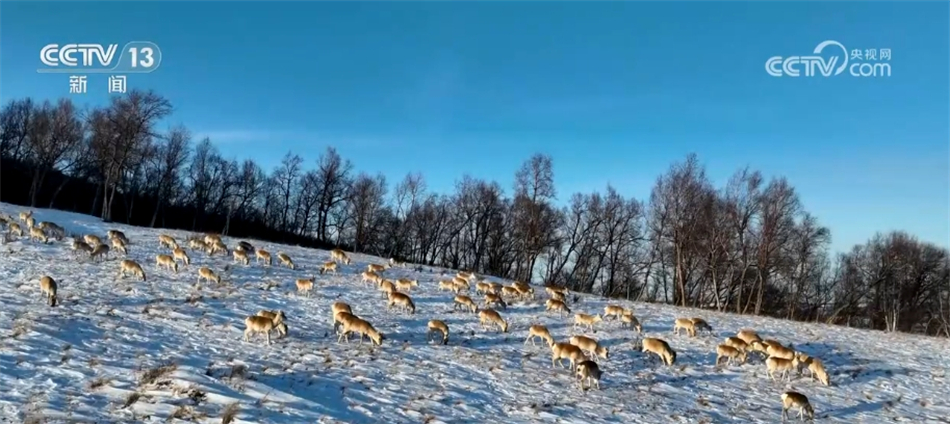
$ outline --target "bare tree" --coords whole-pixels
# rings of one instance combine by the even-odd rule
[[[758,215],[761,205],[758,199],[760,195],[760,188],[763,181],[761,174],[757,171],[751,171],[748,167],[740,170],[731,177],[724,191],[724,208],[723,212],[726,216],[730,233],[735,239],[736,244],[730,253],[731,261],[734,265],[730,286],[729,294],[735,305],[735,312],[739,313],[743,312],[742,303],[744,288],[747,284],[749,272],[753,268],[754,236],[752,232],[754,221]]]
[[[72,102],[66,99],[61,99],[54,107],[49,101],[43,103],[40,107],[35,109],[27,127],[28,147],[33,164],[33,177],[30,192],[30,206],[37,206],[37,198],[46,176],[58,164],[80,146],[83,140],[83,125]]]
[[[520,256],[515,273],[517,278],[530,282],[534,274],[536,262],[543,251],[554,244],[557,221],[556,210],[549,204],[555,197],[552,160],[550,156],[536,153],[516,172],[514,190],[515,196],[513,205],[515,238],[514,242]]]
[[[157,185],[155,192],[156,203],[151,220],[150,226],[155,227],[160,213],[168,202],[178,191],[181,184],[181,174],[187,162],[189,154],[189,146],[191,142],[191,133],[183,126],[177,126],[170,129],[168,133],[163,137],[162,142],[157,148],[154,163],[154,180]]]
[[[281,211],[280,215],[279,228],[285,231],[290,228],[288,220],[290,216],[291,200],[291,196],[294,191],[294,187],[301,172],[301,167],[303,160],[299,155],[288,152],[282,160],[279,168],[275,169],[273,177],[280,196],[280,205]]]
[[[700,261],[697,255],[697,240],[703,238],[701,232],[705,229],[702,211],[709,203],[714,193],[696,154],[690,154],[684,163],[674,164],[666,175],[658,179],[651,195],[652,216],[656,219],[663,219],[662,223],[653,224],[655,228],[664,228],[664,232],[660,234],[658,240],[666,245],[670,252],[671,263],[675,278],[674,303],[678,303],[682,306],[688,306],[690,302],[689,296],[692,289],[691,285],[700,265]]]
[[[356,249],[364,249],[372,244],[379,228],[381,215],[385,206],[386,186],[385,178],[381,173],[374,177],[362,172],[352,183],[347,202],[350,213],[353,218],[352,229],[352,235]]]
[[[151,91],[130,90],[125,96],[113,97],[110,107],[93,111],[89,119],[92,135],[90,146],[94,153],[99,170],[103,189],[102,220],[111,221],[112,205],[117,189],[127,175],[130,167],[139,163],[147,151],[153,137],[157,136],[153,129],[156,122],[172,112],[171,104],[163,97]]]
[[[317,212],[318,216],[317,228],[318,232],[317,238],[325,242],[329,242],[328,233],[331,212],[338,208],[346,199],[350,184],[350,176],[353,166],[349,161],[344,161],[333,147],[328,147],[326,151],[320,158],[318,162],[317,175],[319,198]]]
[[[758,225],[755,232],[758,243],[758,248],[756,254],[756,267],[757,277],[754,299],[751,292],[746,304],[746,311],[750,303],[755,302],[754,314],[759,315],[762,309],[765,292],[774,271],[780,264],[782,247],[790,240],[794,226],[794,219],[801,210],[797,194],[784,178],[772,179],[759,198],[761,214]]]
[[[31,121],[34,115],[34,104],[31,98],[11,100],[0,113],[0,157],[7,158],[14,160],[22,160],[27,149],[26,144],[28,137],[28,132],[31,126]]]
[[[255,207],[255,203],[264,191],[267,178],[262,169],[252,160],[245,160],[242,164],[240,174],[238,180],[236,213],[239,217],[248,219]]]

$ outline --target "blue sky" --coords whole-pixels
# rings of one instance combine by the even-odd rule
[[[152,41],[160,46],[164,61],[153,74],[129,74],[129,87],[154,89],[170,99],[176,111],[165,125],[182,124],[212,140],[228,158],[254,158],[269,171],[291,149],[312,164],[327,145],[333,145],[360,170],[384,173],[393,183],[409,172],[423,172],[431,189],[446,193],[463,174],[498,180],[509,193],[515,169],[534,151],[553,155],[559,201],[567,201],[572,192],[602,190],[610,183],[624,194],[646,200],[657,176],[690,152],[696,152],[718,187],[737,169],[747,165],[771,175],[785,175],[798,190],[806,208],[833,230],[833,250],[845,250],[878,232],[901,228],[944,247],[950,245],[950,32],[948,3],[700,2],[392,2],[358,3],[312,2],[277,3],[229,2],[4,2],[0,8],[0,101],[27,96],[52,99],[69,96],[67,74],[38,74],[40,48],[49,43]],[[764,71],[768,57],[810,54],[817,44],[832,38],[850,49],[892,49],[890,78],[858,78],[845,74],[827,78],[774,78]],[[87,95],[71,95],[80,104],[100,104],[108,99],[104,75],[90,75]]]

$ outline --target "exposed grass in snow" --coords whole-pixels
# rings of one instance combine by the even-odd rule
[[[383,259],[358,254],[336,275],[319,275],[319,265],[329,260],[329,252],[251,241],[257,247],[289,253],[298,269],[276,266],[236,265],[227,257],[188,251],[193,262],[176,273],[155,267],[155,254],[170,252],[159,247],[157,230],[102,223],[93,217],[50,210],[35,210],[35,218],[60,223],[69,233],[101,235],[111,228],[123,230],[130,239],[129,258],[139,261],[148,276],[147,282],[117,277],[121,256],[98,262],[73,256],[67,240],[43,244],[23,238],[0,247],[0,422],[40,422],[363,423],[604,422],[699,423],[774,423],[780,421],[780,393],[794,389],[809,396],[820,422],[848,423],[921,422],[950,423],[948,372],[950,345],[947,340],[684,309],[661,305],[614,301],[634,310],[644,327],[644,336],[665,338],[678,353],[677,363],[669,368],[639,352],[637,334],[613,321],[598,323],[592,336],[610,349],[610,360],[597,360],[604,373],[601,390],[581,392],[567,369],[552,367],[548,347],[523,345],[530,324],[545,323],[559,342],[572,336],[571,317],[544,312],[543,289],[534,300],[513,302],[501,313],[510,323],[509,333],[482,330],[474,314],[453,310],[451,293],[437,291],[437,280],[454,275],[454,271],[428,267],[387,269],[386,277],[418,279],[420,285],[410,292],[418,311],[413,315],[387,310],[384,296],[358,278],[368,262],[384,263]],[[831,388],[794,374],[789,383],[769,381],[762,360],[752,357],[745,365],[714,367],[715,347],[741,328],[752,328],[823,360],[832,378]],[[388,337],[381,346],[336,343],[329,305],[341,299]],[[266,346],[261,334],[243,343],[244,318],[262,309],[282,309],[288,316],[289,336]],[[703,316],[714,327],[714,336],[674,336],[671,330],[675,316]],[[433,318],[445,320],[451,332],[448,346],[426,341],[426,323]],[[59,283],[59,305],[50,309],[39,290],[38,278],[47,273]],[[571,305],[573,312],[601,313],[608,300],[584,295]],[[294,279],[317,275],[312,297],[297,296]],[[222,275],[222,284],[197,283],[197,269],[206,265]],[[22,208],[0,203],[0,211],[15,216]],[[166,231],[183,243],[187,232]],[[231,247],[237,240],[224,238]]]

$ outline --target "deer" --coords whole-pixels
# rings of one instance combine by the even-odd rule
[[[501,316],[498,312],[492,309],[484,309],[478,313],[481,326],[490,328],[494,325],[496,325],[500,328],[502,332],[507,333],[508,331],[508,324]]]
[[[176,273],[178,272],[178,263],[174,261],[173,257],[169,255],[165,254],[157,254],[156,257],[156,267],[161,268],[166,268],[172,270]]]
[[[724,344],[737,350],[742,351],[747,351],[749,347],[747,343],[740,338],[736,337],[729,337],[725,340]]]
[[[389,294],[397,291],[394,284],[389,280],[383,280],[379,285],[378,290],[383,292],[384,297],[388,298]]]
[[[631,326],[636,330],[638,334],[642,334],[642,326],[636,317],[628,311],[622,315],[621,315],[620,319],[622,327]]]
[[[57,284],[53,278],[47,275],[45,275],[40,278],[39,283],[41,291],[44,295],[50,307],[55,307],[57,298]]]
[[[692,324],[693,322],[694,331],[704,330],[711,334],[713,333],[713,329],[704,319],[696,317],[697,318],[691,318]]]
[[[450,280],[440,280],[438,283],[438,290],[441,291],[454,291],[454,283]]]
[[[349,333],[355,332],[360,334],[360,344],[362,344],[364,336],[368,336],[375,345],[380,346],[384,336],[373,327],[369,322],[357,317],[342,321],[342,332],[338,338],[338,342],[342,340],[348,343],[348,337]]]
[[[578,347],[569,343],[559,342],[561,343],[555,343],[551,345],[552,355],[552,367],[559,365],[563,367],[562,359],[569,359],[570,361],[572,371],[576,370],[576,364],[587,359],[582,350]]]
[[[418,287],[418,280],[411,280],[403,278],[396,281],[396,286],[398,290],[409,292],[412,287]]]
[[[619,305],[615,305],[611,304],[604,307],[604,320],[608,317],[612,317],[615,319],[620,319],[623,315],[627,313],[626,309]]]
[[[239,241],[238,244],[238,248],[249,254],[255,253],[255,249],[253,245],[246,241]]]
[[[146,281],[146,275],[140,264],[132,260],[127,259],[120,262],[120,269],[119,276],[122,277],[127,273],[130,273],[141,278],[143,282]],[[105,246],[104,244],[99,246]]]
[[[161,234],[159,237],[159,242],[161,247],[166,247],[172,249],[178,248],[179,247],[176,241],[172,236],[165,234]]]
[[[388,294],[389,301],[388,306],[391,309],[393,306],[398,305],[405,309],[410,315],[415,314],[415,306],[410,296],[406,294],[395,291]]]
[[[122,240],[124,239],[119,237],[110,238],[111,244],[113,249],[120,252],[124,255],[128,255],[127,246],[127,242]]]
[[[787,391],[781,395],[783,407],[782,414],[782,422],[786,422],[788,418],[788,410],[795,407],[799,408],[799,416],[800,420],[804,421],[806,416],[813,421],[814,417],[814,410],[806,396],[800,393],[792,391]]]
[[[257,249],[255,253],[256,263],[260,263],[260,261],[264,260],[267,266],[272,266],[273,262],[272,257],[270,253],[263,249]]]
[[[469,297],[465,295],[456,295],[454,298],[454,305],[453,309],[468,308],[472,313],[476,313],[478,311],[478,307],[476,303]]]
[[[534,324],[529,329],[529,333],[528,337],[523,344],[527,344],[530,339],[533,346],[536,346],[535,342],[535,338],[540,338],[547,343],[548,346],[554,345],[555,341],[553,337],[550,333],[546,326],[539,324]]]
[[[94,260],[99,257],[107,257],[110,250],[109,245],[99,244],[92,248],[90,252],[90,257]],[[90,244],[86,243],[87,247]]]
[[[337,271],[337,262],[329,261],[331,262],[326,262],[322,265],[320,270],[320,274],[324,274],[329,272],[333,272],[335,275]]]
[[[531,299],[534,294],[534,288],[518,285],[513,286],[517,292],[519,297],[523,299]]]
[[[44,231],[36,227],[29,227],[30,240],[34,240],[39,241],[45,244],[48,243],[48,238]]]
[[[678,336],[681,329],[685,329],[687,333],[690,337],[695,337],[696,333],[695,326],[690,318],[677,318],[674,323],[673,333]]]
[[[584,351],[589,352],[592,357],[598,356],[604,359],[608,359],[609,354],[608,347],[600,346],[596,339],[580,335],[575,335],[570,338],[569,343],[579,347]]]
[[[737,337],[747,344],[751,344],[753,341],[757,341],[761,342],[762,340],[755,331],[747,329],[743,329],[737,333]]]
[[[346,265],[350,265],[351,261],[347,254],[341,249],[338,248],[331,251],[331,260],[343,262]]]
[[[784,377],[785,381],[789,381],[789,372],[792,370],[797,369],[799,364],[798,359],[793,356],[792,360],[776,357],[770,357],[766,359],[767,373],[771,380],[775,381],[774,372],[780,372],[782,377]]]
[[[103,244],[101,238],[95,235],[89,234],[88,234],[83,237],[86,243],[94,247]]]
[[[362,282],[365,283],[369,282],[378,284],[381,283],[382,278],[378,274],[369,271],[365,271],[361,273],[362,278]]]
[[[315,278],[316,277],[312,276],[308,279],[296,279],[295,283],[298,293],[305,293],[308,298],[310,297],[310,294],[314,287]]]
[[[276,318],[279,322],[275,328],[278,332],[280,337],[284,337],[288,334],[288,329],[284,321],[285,317],[282,311],[276,310],[275,311],[261,310],[256,315],[274,320]]]
[[[107,238],[111,240],[112,239],[118,239],[125,243],[125,244],[129,244],[129,241],[126,235],[121,230],[112,229],[107,231]],[[41,227],[43,226],[42,224],[51,224],[49,223],[41,223]]]
[[[272,318],[254,315],[255,316],[248,316],[245,320],[244,342],[249,342],[249,336],[255,333],[265,333],[267,345],[271,345],[270,331],[276,329],[280,323],[282,323],[284,316],[283,311],[278,311],[278,313]]]
[[[18,223],[12,222],[8,225],[9,234],[17,236],[15,237],[23,237],[23,229]]]
[[[808,369],[811,379],[813,380],[817,378],[823,385],[830,386],[829,376],[824,367],[822,362],[819,358],[813,357],[797,351],[796,356],[799,362],[798,369],[800,375],[802,369]]]
[[[590,331],[593,331],[593,325],[597,323],[602,321],[602,317],[598,314],[599,315],[591,315],[580,313],[576,313],[574,317],[573,327],[576,329],[578,325],[582,326],[586,325]]]
[[[332,316],[334,317],[340,312],[346,312],[352,314],[352,310],[350,305],[342,301],[337,301],[332,304],[331,308]]]
[[[552,299],[548,299],[546,302],[546,311],[550,311],[554,310],[559,312],[559,313],[563,318],[564,313],[571,313],[571,311],[564,302]]]
[[[203,239],[206,244],[211,245],[218,242],[222,242],[220,235],[209,233],[204,235]]]
[[[203,280],[212,281],[216,283],[216,284],[220,284],[221,281],[220,276],[216,275],[210,268],[206,267],[201,267],[198,272],[198,278],[197,283],[199,283]]]
[[[584,391],[584,381],[588,381],[588,388],[593,388],[594,385],[599,391],[600,389],[599,383],[601,376],[601,371],[596,363],[591,360],[585,360],[576,364],[576,374],[579,384],[580,389]]]
[[[495,295],[496,294],[486,293],[484,299],[484,303],[486,307],[490,307],[494,305],[499,305],[502,309],[507,310],[507,305],[501,296]]]
[[[509,286],[504,286],[506,287],[502,287],[502,296],[512,298],[516,298],[520,297],[520,293],[516,288]]]
[[[38,224],[39,228],[45,231],[52,236],[58,240],[65,239],[66,233],[64,228],[52,222],[45,221]],[[128,245],[128,239],[122,240]],[[122,237],[124,238],[124,234]]]
[[[442,344],[447,345],[449,338],[449,331],[448,327],[446,323],[440,320],[429,320],[427,327],[428,328],[426,338],[428,343],[431,339],[431,335],[436,332],[440,333],[442,337]]]
[[[235,263],[239,262],[246,266],[248,266],[250,262],[247,252],[242,249],[236,249],[232,251],[233,259]]]
[[[453,278],[453,284],[456,286],[461,286],[465,288],[466,290],[470,289],[470,284],[468,279],[462,278],[457,276]]]
[[[676,353],[669,345],[666,341],[656,338],[644,338],[642,341],[642,352],[650,352],[656,354],[667,366],[671,366],[675,363],[676,357]]]
[[[173,250],[173,258],[180,261],[186,265],[190,265],[190,259],[187,253],[183,248],[180,247]]]
[[[734,364],[737,359],[739,360],[739,363],[745,363],[746,359],[747,359],[745,351],[741,351],[733,347],[724,344],[720,344],[717,348],[716,366],[720,366],[721,359],[726,358],[729,364]]]
[[[75,238],[77,239],[73,239],[71,247],[74,252],[74,254],[82,252],[89,254],[93,253],[93,247],[90,246],[81,239]]]

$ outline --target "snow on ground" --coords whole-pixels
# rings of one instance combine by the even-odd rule
[[[386,270],[387,277],[419,279],[411,294],[418,308],[414,316],[387,310],[383,294],[360,282],[359,273],[370,263],[384,263],[383,259],[358,254],[338,275],[321,276],[316,269],[329,258],[329,252],[253,241],[254,246],[289,253],[299,268],[251,266],[231,265],[231,258],[189,251],[193,263],[177,273],[156,268],[159,230],[104,223],[89,216],[50,210],[35,210],[36,221],[55,221],[71,233],[104,235],[109,228],[123,230],[132,242],[128,256],[143,265],[148,281],[117,277],[120,259],[113,256],[101,263],[73,256],[68,239],[43,244],[23,238],[0,247],[0,422],[23,422],[41,416],[49,422],[166,422],[171,417],[194,422],[219,423],[225,411],[236,412],[235,423],[481,423],[485,422],[630,423],[774,423],[780,421],[780,393],[791,388],[809,396],[821,423],[950,422],[947,379],[950,350],[947,340],[683,309],[662,305],[616,301],[633,310],[644,325],[644,335],[663,338],[678,352],[677,363],[669,368],[637,351],[637,333],[614,322],[599,323],[593,336],[610,348],[609,360],[598,360],[604,373],[601,390],[580,391],[567,368],[552,368],[548,347],[524,345],[529,324],[545,323],[560,342],[572,335],[571,318],[544,312],[544,291],[539,289],[533,301],[513,302],[502,314],[510,323],[509,333],[482,330],[475,315],[452,310],[452,294],[437,291],[437,280],[453,276],[455,271],[414,266]],[[761,359],[752,358],[745,365],[714,367],[715,347],[741,328],[756,328],[764,337],[778,339],[823,360],[831,375],[832,387],[793,374],[791,382],[770,382]],[[331,324],[330,303],[343,299],[387,336],[382,346],[337,343]],[[262,309],[282,309],[288,316],[289,336],[266,346],[261,335],[243,342],[244,318]],[[680,316],[704,316],[714,328],[715,336],[673,336],[673,319]],[[426,342],[426,323],[434,317],[446,321],[452,332],[448,346]],[[47,273],[59,283],[60,304],[52,309],[44,303],[37,279]],[[570,305],[574,312],[600,313],[608,301],[583,295]],[[224,274],[223,284],[197,283],[197,269],[204,265]],[[318,274],[312,298],[297,295],[293,280]],[[14,216],[24,208],[0,203],[0,211]],[[189,233],[166,231],[182,243]],[[231,247],[238,240],[224,238]]]

